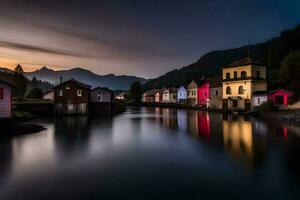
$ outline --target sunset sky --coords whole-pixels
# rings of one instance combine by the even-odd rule
[[[252,43],[262,42],[279,34],[282,30],[293,27],[300,23],[300,0],[294,0],[194,0],[181,1],[177,0],[109,0],[105,1],[99,0],[1,0],[0,13],[0,67],[12,67],[19,63],[28,71],[37,69],[45,65],[55,69],[66,69],[76,67],[81,67],[91,70],[96,73],[105,74],[109,73],[135,75],[150,78],[160,75],[170,70],[193,62],[209,51],[236,47],[247,44],[248,40]]]

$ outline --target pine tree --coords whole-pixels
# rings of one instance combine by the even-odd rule
[[[22,74],[23,76],[24,71],[21,65],[19,63],[14,70],[17,74]]]

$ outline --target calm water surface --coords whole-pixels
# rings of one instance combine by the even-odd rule
[[[71,117],[37,121],[48,129],[40,133],[0,140],[0,200],[10,199],[14,200],[23,199],[197,199],[300,199],[300,129],[295,126],[284,126],[270,123],[268,124],[254,119],[199,111],[153,108],[129,108],[125,113],[111,118],[99,119],[88,119],[84,117]]]

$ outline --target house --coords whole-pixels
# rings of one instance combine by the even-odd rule
[[[198,101],[197,99],[198,95],[197,97],[198,86],[197,82],[193,80],[187,87],[187,103],[191,105],[196,105]]]
[[[177,93],[177,102],[181,104],[186,104],[187,102],[187,91],[185,87],[184,86],[180,86],[182,87],[178,88]]]
[[[52,100],[53,102],[54,98],[54,89],[53,91],[52,89],[48,91],[43,94],[43,99],[46,100]]]
[[[254,109],[257,107],[258,107],[264,103],[268,102],[268,91],[257,91],[253,93],[251,101],[251,108]]]
[[[223,94],[222,107],[223,109],[238,110],[251,110],[251,100],[254,92],[259,91],[267,91],[266,70],[266,66],[260,62],[248,56],[248,57],[231,63],[227,66],[223,68],[223,79],[222,84]]]
[[[11,118],[12,116],[12,88],[15,87],[11,85],[11,84],[4,81],[0,80],[0,119],[7,118]]]
[[[209,100],[210,102],[209,98],[210,94],[209,85],[209,81],[204,81],[198,85],[197,95],[197,99],[198,105],[204,107],[208,107],[209,105]]]
[[[122,92],[116,96],[115,95],[115,99],[122,100],[126,99],[125,98],[126,92]]]
[[[159,93],[159,90],[157,89],[152,89],[154,90],[145,91],[147,92],[143,93],[142,98],[142,102],[146,102],[151,103],[155,102],[155,96],[158,91]]]
[[[70,80],[65,82],[60,81],[62,82],[61,83],[53,88],[54,92],[54,113],[57,114],[87,114],[89,109],[90,90],[90,86],[79,82],[73,79]]]
[[[155,93],[155,102],[157,103],[162,102],[163,92],[165,89],[166,88],[159,90]]]
[[[162,102],[167,103],[176,103],[177,101],[177,89],[173,87],[172,88],[168,88],[163,91],[163,93]]]
[[[288,101],[289,97],[293,96],[295,94],[292,92],[287,90],[281,89],[278,89],[274,90],[270,92],[268,92],[267,97],[268,97],[268,101],[274,103],[275,105],[282,106],[288,106]]]
[[[222,82],[220,78],[213,78],[209,79],[209,107],[211,108],[218,109],[222,109]]]
[[[90,95],[90,110],[91,110],[93,114],[98,114],[107,113],[111,111],[112,102],[112,98],[113,94],[109,89],[100,87],[98,87],[91,90]]]

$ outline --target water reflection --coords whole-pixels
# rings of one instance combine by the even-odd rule
[[[96,118],[89,118],[84,116],[57,118],[49,120],[37,121],[48,129],[40,133],[16,137],[0,141],[0,199],[19,199],[17,198],[2,198],[6,194],[12,197],[23,192],[15,192],[10,188],[17,188],[21,191],[30,191],[26,196],[31,197],[32,189],[44,184],[48,186],[46,191],[51,191],[56,194],[56,184],[63,190],[72,191],[76,197],[76,190],[83,190],[93,188],[98,190],[100,198],[105,188],[124,188],[124,191],[137,187],[158,189],[162,187],[156,184],[161,181],[163,186],[171,185],[170,191],[181,191],[183,181],[190,186],[190,190],[197,193],[199,186],[211,182],[208,187],[213,189],[216,184],[220,187],[246,185],[253,188],[256,186],[249,179],[260,181],[265,185],[271,185],[269,189],[263,192],[276,190],[279,183],[283,180],[297,188],[294,181],[298,180],[300,186],[300,148],[300,128],[297,126],[274,124],[267,123],[248,117],[192,110],[161,108],[133,108],[122,114],[114,117]],[[280,190],[284,192],[290,192],[290,186]],[[252,174],[245,173],[245,169],[251,169]],[[214,181],[213,177],[218,177],[218,181]],[[87,184],[91,187],[82,187]],[[233,176],[239,173],[239,177]],[[76,182],[79,186],[73,186]],[[220,185],[222,181],[226,184]],[[259,173],[259,177],[254,173]],[[87,194],[92,194],[90,190]]]

